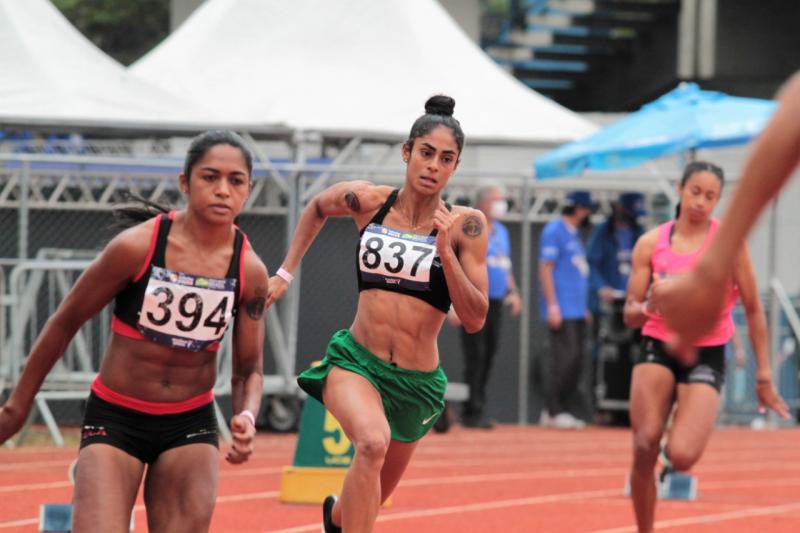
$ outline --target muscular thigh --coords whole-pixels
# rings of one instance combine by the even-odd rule
[[[670,448],[680,449],[690,456],[698,457],[704,448],[713,430],[717,416],[719,406],[720,394],[713,386],[704,383],[678,384],[678,402],[669,436]]]
[[[145,497],[149,515],[157,517],[168,517],[176,513],[195,514],[204,510],[212,509],[216,498],[216,491],[218,478],[219,452],[215,446],[205,443],[196,443],[170,449],[160,454],[158,458],[148,469],[145,482]]]
[[[75,533],[98,531],[106,533],[127,532],[130,518],[144,469],[144,464],[124,451],[106,444],[92,444],[80,449],[75,478],[73,529]]]
[[[654,363],[641,363],[635,365],[632,373],[630,395],[630,416],[632,428],[637,432],[642,431],[654,436],[661,434],[674,401],[675,387],[676,382],[674,375],[670,369],[662,365]]]
[[[362,376],[342,369],[338,367],[334,367],[327,376],[323,394],[325,406],[339,422],[348,437],[354,441],[371,432],[378,431],[385,435],[388,441],[390,431],[380,394],[370,381]]]

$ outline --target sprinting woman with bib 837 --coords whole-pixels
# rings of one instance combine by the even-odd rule
[[[426,102],[426,113],[415,122],[401,153],[407,166],[405,182],[401,190],[364,181],[341,182],[318,194],[306,205],[279,274],[270,279],[270,301],[281,297],[301,260],[329,216],[351,216],[361,233],[356,252],[359,297],[356,315],[350,328],[334,333],[321,365],[303,372],[297,380],[303,389],[326,405],[355,446],[355,456],[347,474],[340,501],[328,497],[323,507],[325,532],[371,532],[381,503],[388,498],[400,480],[418,441],[431,428],[444,409],[445,376],[439,365],[437,337],[451,303],[467,331],[474,332],[482,327],[488,309],[486,256],[487,244],[486,220],[479,210],[445,204],[440,195],[457,166],[465,138],[459,123],[452,117],[454,102],[450,97],[436,96]]]

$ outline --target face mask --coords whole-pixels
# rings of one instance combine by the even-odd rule
[[[501,218],[507,214],[508,208],[508,204],[506,200],[496,200],[490,205],[489,214],[493,219],[497,219]]]

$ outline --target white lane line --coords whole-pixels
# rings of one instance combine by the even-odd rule
[[[61,482],[37,483],[12,485],[6,486],[0,486],[0,493],[15,492],[38,490],[47,490],[57,488],[62,488],[71,487],[72,483],[68,481]]]
[[[487,510],[536,505],[549,503],[600,498],[619,493],[619,489],[614,489],[554,494],[550,495],[516,499],[492,501],[456,506],[434,508],[403,512],[382,514],[378,516],[377,522],[386,522],[428,516],[437,516],[470,512],[478,512]],[[320,523],[316,523],[278,530],[273,530],[267,533],[300,533],[312,531],[319,531]]]
[[[31,519],[24,519],[8,522],[0,523],[0,529],[33,525],[38,525],[39,521],[38,517]]]
[[[655,522],[654,529],[659,529],[676,527],[695,524],[714,523],[749,518],[759,516],[777,515],[797,510],[800,510],[800,503],[793,503],[776,506],[751,508],[744,510],[688,517],[659,521]],[[626,527],[593,531],[592,533],[623,533],[636,532],[637,528],[633,526]]]
[[[72,460],[69,460],[36,461],[28,462],[19,462],[4,464],[0,464],[0,471],[18,471],[42,468],[48,468],[55,466],[61,466],[68,467]]]
[[[556,470],[525,472],[513,472],[467,475],[421,478],[409,478],[400,482],[400,486],[423,486],[447,484],[478,483],[490,481],[503,481],[537,479],[581,478],[594,476],[603,477],[615,475],[620,475],[622,486],[627,470],[622,468],[610,468],[606,469],[592,469]]]
[[[227,503],[244,501],[262,499],[268,499],[277,498],[281,491],[266,491],[268,492],[249,493],[237,495],[218,496],[215,503]]]
[[[225,503],[232,503],[244,501],[270,499],[279,497],[279,491],[267,491],[269,492],[248,493],[244,494],[220,496],[216,499],[216,504]],[[0,529],[31,525],[37,525],[39,522],[39,518],[30,518],[28,519],[23,519],[7,522],[0,522]],[[135,505],[133,509],[134,513],[144,513],[146,509],[144,505]]]

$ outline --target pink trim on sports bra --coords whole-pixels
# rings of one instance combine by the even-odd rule
[[[145,273],[150,265],[154,253],[156,248],[160,226],[161,219],[160,215],[155,217],[155,222],[147,255],[143,264],[139,271],[132,281],[134,283],[139,281]]]
[[[214,401],[213,391],[211,390],[189,399],[177,402],[151,402],[138,399],[113,391],[104,384],[98,374],[91,386],[92,392],[102,399],[113,404],[145,413],[155,415],[177,414],[189,411],[208,404]]]

